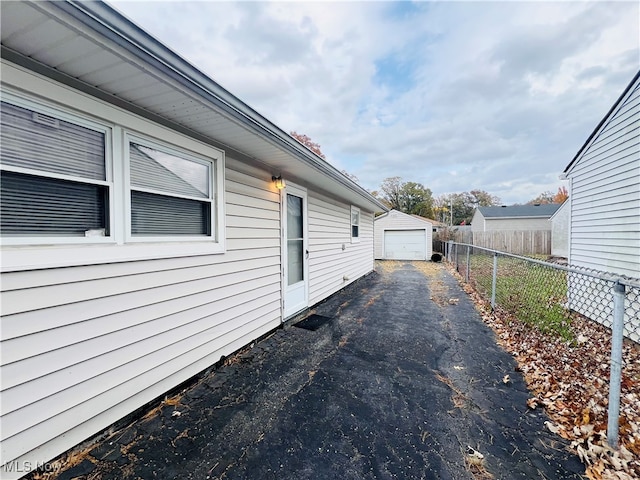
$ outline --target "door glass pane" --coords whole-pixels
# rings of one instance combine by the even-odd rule
[[[304,279],[304,267],[303,263],[304,259],[303,220],[303,199],[298,196],[287,194],[287,281],[288,285],[292,285],[301,281]]]
[[[294,195],[287,194],[287,239],[301,239],[303,236],[303,217],[302,215],[303,199]]]
[[[288,240],[287,243],[288,252],[287,257],[288,262],[287,271],[288,285],[292,285],[301,281],[304,279],[303,268],[303,239],[296,239],[294,240]]]

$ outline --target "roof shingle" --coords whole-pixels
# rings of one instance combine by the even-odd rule
[[[523,218],[534,217],[551,217],[562,204],[535,204],[533,205],[498,206],[484,207],[479,207],[480,213],[486,218],[506,218],[519,217]]]

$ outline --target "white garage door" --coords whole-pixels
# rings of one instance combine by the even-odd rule
[[[386,230],[384,233],[384,259],[409,260],[426,260],[426,235],[425,230]]]

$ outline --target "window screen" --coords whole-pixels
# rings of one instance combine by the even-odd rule
[[[131,234],[135,236],[211,236],[212,178],[213,164],[193,160],[148,146],[130,141],[129,149],[131,188]]]

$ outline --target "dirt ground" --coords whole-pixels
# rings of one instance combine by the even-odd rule
[[[379,262],[377,271],[353,284],[316,307],[302,324],[285,326],[247,348],[127,426],[98,443],[59,459],[62,468],[55,477],[32,475],[32,478],[87,479],[420,479],[581,479],[584,468],[578,458],[567,450],[566,442],[545,428],[546,415],[539,409],[526,408],[530,395],[512,357],[497,346],[494,334],[482,321],[471,300],[442,265],[425,262]]]

